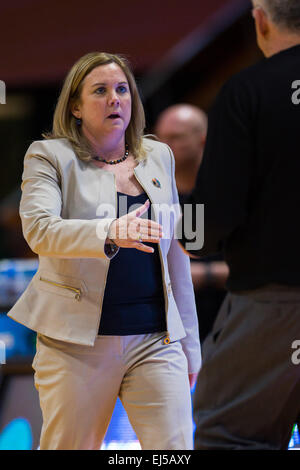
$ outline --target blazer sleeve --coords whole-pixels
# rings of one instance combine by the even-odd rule
[[[32,251],[41,256],[65,258],[110,258],[118,252],[105,243],[110,224],[115,219],[94,219],[90,220],[72,219],[65,219],[61,218],[62,202],[61,179],[57,157],[50,152],[48,146],[42,141],[33,142],[26,153],[24,160],[24,168],[21,187],[22,193],[19,212],[21,217],[23,234]]]
[[[169,251],[167,256],[169,272],[174,298],[186,332],[186,336],[180,340],[185,354],[188,361],[188,369],[189,373],[196,373],[200,370],[201,364],[201,354],[199,334],[198,320],[193,286],[191,274],[190,261],[188,255],[184,253],[178,241],[173,235],[171,242]],[[171,159],[171,171],[172,183],[173,203],[179,208],[179,202],[178,193],[175,180],[175,160],[171,149],[169,148]]]

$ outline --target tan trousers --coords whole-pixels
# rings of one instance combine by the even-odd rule
[[[118,396],[122,403],[143,450],[174,449],[192,450],[193,446],[193,430],[190,392],[186,359],[180,341],[164,345],[164,333],[124,336],[98,336],[93,347],[59,341],[40,334],[37,335],[37,351],[33,361],[35,386],[38,391],[43,418],[40,445],[40,450],[71,449],[100,449]]]

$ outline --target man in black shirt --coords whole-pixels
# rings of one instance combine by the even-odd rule
[[[300,0],[254,0],[252,13],[255,21],[258,44],[266,57],[263,61],[233,77],[223,87],[209,117],[207,142],[195,189],[189,200],[195,210],[197,204],[204,204],[204,247],[190,253],[203,256],[222,250],[230,271],[227,285],[229,292],[221,308],[212,331],[204,343],[202,368],[199,375],[194,404],[194,417],[196,424],[195,449],[284,449],[288,446],[293,426],[300,416],[300,366],[299,362],[300,318],[300,225],[298,221],[300,202]],[[191,229],[182,242],[191,242]]]

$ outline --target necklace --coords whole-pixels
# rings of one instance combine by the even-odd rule
[[[125,153],[123,157],[119,159],[115,160],[106,160],[98,156],[94,156],[93,159],[99,161],[99,162],[103,162],[107,164],[114,165],[119,163],[123,161],[128,157],[129,153],[129,147],[127,143],[125,145]]]

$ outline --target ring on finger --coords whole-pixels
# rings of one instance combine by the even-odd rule
[[[142,235],[140,232],[138,235],[138,241],[141,242],[142,242]]]

